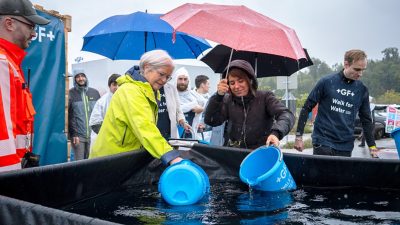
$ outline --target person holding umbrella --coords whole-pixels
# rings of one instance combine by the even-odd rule
[[[205,123],[211,126],[218,126],[222,124],[226,121],[225,138],[224,146],[254,149],[264,145],[274,145],[279,146],[279,142],[283,137],[287,135],[294,125],[295,119],[293,113],[279,101],[272,92],[258,90],[258,84],[253,67],[246,60],[233,60],[223,74],[223,78],[219,83],[217,87],[217,92],[210,98],[209,103],[205,111]]]
[[[172,148],[163,137],[157,127],[157,122],[158,102],[160,99],[159,89],[165,85],[170,80],[174,67],[172,59],[165,50],[155,50],[144,53],[141,57],[139,65],[140,71],[135,70],[133,74],[127,74],[117,79],[119,87],[115,93],[110,103],[109,108],[89,158],[92,158],[111,155],[134,150],[138,150],[142,147],[145,149],[154,157],[162,160],[164,164],[173,164],[181,161],[179,151]]]

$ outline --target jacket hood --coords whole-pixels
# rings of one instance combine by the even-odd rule
[[[178,76],[184,75],[184,76],[188,78],[188,85],[186,90],[184,91],[189,91],[190,89],[190,87],[191,83],[189,73],[185,67],[182,67],[180,68],[174,72],[173,77],[172,81],[171,79],[172,84],[176,87],[175,88],[177,87],[177,82]]]
[[[120,86],[124,84],[125,83],[132,83],[136,81],[140,82],[145,86],[146,86],[150,87],[151,90],[153,90],[152,92],[156,99],[160,100],[158,99],[160,98],[159,91],[155,91],[151,88],[151,85],[150,84],[145,78],[145,77],[140,74],[140,70],[139,66],[135,65],[126,72],[125,75],[121,76],[117,79],[117,84]]]
[[[136,65],[134,66],[128,70],[125,74],[129,76],[134,80],[138,81],[147,82],[147,80],[140,74],[140,70],[139,66]],[[121,77],[117,79],[117,82],[119,86],[128,81],[127,77],[123,76],[122,80]]]
[[[234,60],[230,63],[229,68],[230,71],[233,68],[237,68],[245,72],[248,76],[250,80],[251,82],[252,80],[251,87],[254,92],[255,91],[258,89],[258,82],[253,68],[250,63],[244,60]],[[222,74],[222,78],[226,78],[228,69],[228,65]]]
[[[81,72],[78,72],[74,75],[73,80],[73,84],[74,88],[79,89],[85,89],[87,90],[89,86],[89,81],[85,73]],[[84,86],[79,86],[77,82],[76,81],[76,77],[79,75],[82,74],[86,77],[86,81]]]

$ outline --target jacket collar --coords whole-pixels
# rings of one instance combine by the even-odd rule
[[[7,53],[7,54],[17,65],[21,65],[22,61],[27,53],[22,49],[18,46],[4,39],[0,38],[0,47],[4,49]]]
[[[340,75],[342,80],[346,83],[350,83],[354,82],[354,80],[348,79],[344,74],[344,69],[338,74]]]

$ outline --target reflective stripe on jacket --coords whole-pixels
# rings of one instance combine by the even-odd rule
[[[3,39],[0,39],[0,171],[12,170],[21,168],[20,159],[27,151],[32,151],[33,123],[35,111],[33,106],[31,94],[26,83],[20,66],[26,53],[16,45],[9,42]]]

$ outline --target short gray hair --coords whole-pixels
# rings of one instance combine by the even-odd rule
[[[175,67],[173,61],[171,57],[166,51],[162,50],[153,50],[145,53],[141,56],[139,65],[141,74],[143,74],[144,70],[144,66],[147,65],[151,67],[153,69],[160,69],[158,68],[169,66],[173,68]]]

